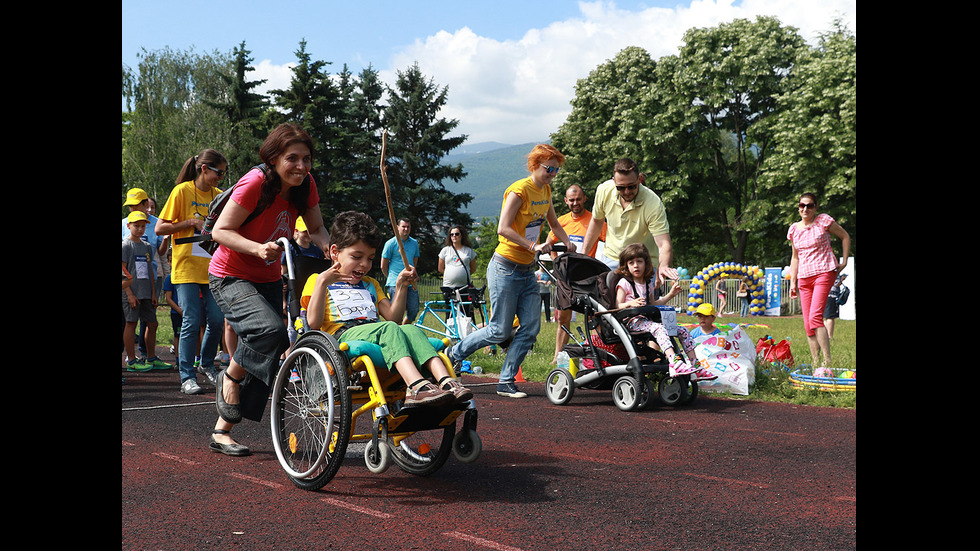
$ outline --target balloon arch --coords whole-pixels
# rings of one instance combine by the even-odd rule
[[[748,282],[750,301],[749,314],[755,316],[765,314],[764,299],[765,292],[764,279],[764,271],[757,266],[745,266],[737,263],[727,262],[718,262],[702,269],[693,277],[689,290],[687,306],[687,315],[694,315],[696,308],[703,302],[709,283],[719,278],[739,278],[748,277]]]

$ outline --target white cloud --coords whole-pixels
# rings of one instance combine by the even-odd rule
[[[531,29],[517,40],[501,40],[480,36],[467,27],[450,32],[445,30],[418,40],[390,59],[389,68],[379,71],[383,82],[394,83],[396,70],[404,71],[417,61],[424,75],[440,87],[448,86],[448,102],[439,116],[460,120],[456,133],[469,135],[469,142],[496,141],[507,143],[521,143],[545,139],[562,124],[570,111],[576,81],[626,47],[634,45],[645,48],[654,59],[678,52],[684,32],[693,27],[712,27],[736,18],[754,19],[758,15],[774,15],[782,24],[796,27],[807,42],[815,43],[818,33],[828,31],[835,15],[841,15],[850,30],[856,32],[856,0],[823,0],[819,2],[800,2],[796,0],[744,0],[736,7],[731,0],[694,0],[687,6],[629,11],[618,9],[612,1],[580,2],[578,17]],[[256,69],[257,78],[269,78],[268,88],[282,88],[288,85],[291,65],[276,67],[263,60]]]
[[[255,93],[268,95],[269,91],[275,89],[287,89],[293,76],[293,70],[298,64],[294,62],[290,62],[283,65],[273,65],[270,60],[264,60],[253,66],[255,70],[247,75],[246,80],[253,81],[268,80],[263,84],[255,88]]]

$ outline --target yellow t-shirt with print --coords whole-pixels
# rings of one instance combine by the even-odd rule
[[[199,243],[190,243],[178,244],[174,242],[179,238],[192,237],[198,232],[192,226],[171,235],[172,251],[172,262],[171,281],[175,284],[190,283],[209,284],[208,272],[211,256],[201,248]],[[175,186],[158,217],[163,220],[175,223],[194,218],[204,220],[207,216],[210,204],[214,197],[222,191],[218,188],[213,188],[209,191],[202,191],[196,188],[193,181],[186,181]]]
[[[325,302],[325,313],[324,320],[319,328],[313,328],[332,334],[344,326],[345,322],[358,319],[365,319],[373,321],[379,320],[377,305],[378,301],[386,296],[379,282],[368,276],[364,276],[361,282],[355,285],[343,282],[338,282],[328,286]],[[312,274],[305,283],[300,301],[303,310],[307,309],[313,293],[318,274]]]
[[[535,185],[530,176],[512,183],[505,191],[502,206],[506,203],[509,194],[514,193],[520,197],[521,203],[511,227],[514,231],[537,243],[544,222],[551,206],[551,185],[546,185],[541,188]],[[500,235],[496,252],[502,256],[516,263],[525,265],[530,264],[534,261],[534,252],[521,244],[515,243]]]

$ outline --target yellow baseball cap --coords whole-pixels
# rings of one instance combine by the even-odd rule
[[[131,223],[141,221],[148,221],[148,218],[146,214],[140,211],[133,211],[128,215],[127,219],[127,223]]]
[[[139,188],[133,188],[128,191],[126,201],[124,202],[124,206],[128,206],[140,204],[140,203],[145,200],[149,198],[145,191]]]
[[[295,228],[295,230],[300,231],[307,231],[307,227],[304,220],[302,216],[299,216],[296,221]]]
[[[716,316],[716,311],[712,304],[708,303],[701,303],[696,309],[695,313],[707,316]]]

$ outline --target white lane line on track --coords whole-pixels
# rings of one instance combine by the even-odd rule
[[[200,462],[182,458],[178,456],[162,452],[152,452],[152,454],[157,456],[163,458],[171,460],[190,465],[196,465]]]
[[[322,501],[340,507],[354,511],[384,519],[394,518],[391,514],[356,505],[334,498],[324,498],[320,500]]]
[[[499,551],[523,551],[519,548],[502,544],[494,541],[481,538],[460,532],[456,531],[442,533],[443,535],[449,537],[465,541],[473,544],[478,545]]]
[[[233,472],[229,472],[228,475],[247,481],[252,482],[276,489],[282,489],[285,487],[281,484],[265,480],[255,477],[238,473]]]
[[[122,408],[122,411],[135,411],[142,410],[165,409],[170,408],[194,406],[207,405],[214,405],[214,400],[206,402],[201,402],[182,404],[171,404],[155,406],[134,407],[126,408]]]

